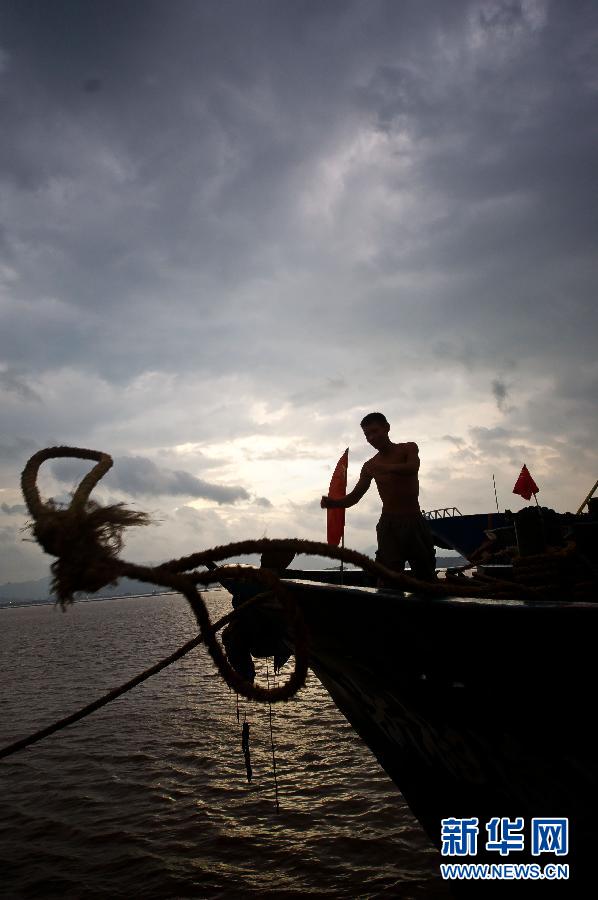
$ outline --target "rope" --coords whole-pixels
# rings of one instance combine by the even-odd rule
[[[202,551],[153,567],[141,566],[119,558],[125,526],[152,524],[147,513],[127,509],[123,503],[102,507],[90,499],[91,492],[114,463],[108,454],[83,448],[60,446],[40,450],[30,458],[22,473],[21,482],[24,498],[33,520],[29,526],[44,551],[57,557],[51,568],[53,575],[52,588],[63,610],[72,601],[77,591],[94,592],[125,577],[173,589],[187,598],[200,629],[200,634],[154,666],[75,713],[0,750],[1,759],[81,719],[115,699],[183,656],[204,642],[220,675],[230,688],[246,698],[271,703],[291,699],[304,684],[307,674],[308,652],[306,625],[298,605],[274,571],[244,566],[224,566],[196,572],[198,566],[220,562],[233,556],[270,551],[317,555],[353,564],[397,587],[429,596],[446,596],[450,594],[450,577],[444,582],[424,582],[404,573],[396,573],[355,550],[302,539],[265,539],[240,541]],[[216,637],[216,631],[239,614],[250,604],[259,603],[266,595],[278,597],[295,640],[295,668],[286,683],[265,688],[245,681],[229,663]],[[52,500],[42,501],[37,486],[40,467],[44,462],[57,458],[75,458],[95,461],[97,465],[80,481],[67,508],[60,508]],[[222,578],[235,579],[264,584],[265,590],[213,624],[197,585],[205,586]],[[485,579],[460,579],[457,593],[463,597],[545,599],[546,584],[539,589],[520,583],[492,580],[492,589]],[[584,582],[577,589],[587,588]]]
[[[263,583],[277,597],[286,613],[295,636],[295,669],[285,684],[272,690],[244,681],[229,663],[215,636],[209,612],[195,585],[214,583],[225,571],[221,569],[185,574],[187,570],[196,566],[199,561],[227,559],[226,547],[187,558],[156,567],[140,566],[117,558],[123,543],[122,532],[127,525],[146,525],[151,522],[147,514],[126,509],[122,503],[102,508],[88,498],[91,491],[112,465],[112,458],[107,454],[82,448],[62,447],[43,449],[30,458],[22,473],[21,482],[24,498],[33,520],[30,527],[45,552],[58,557],[51,567],[53,578],[52,586],[62,607],[73,601],[75,591],[96,591],[122,577],[127,577],[174,589],[186,597],[192,609],[207,648],[222,678],[230,687],[249,699],[274,702],[289,699],[303,686],[307,672],[307,635],[304,622],[296,603],[292,601],[277,575],[271,571],[231,567],[225,570],[226,575]],[[61,510],[51,501],[42,503],[37,487],[37,480],[41,464],[50,459],[66,457],[94,460],[97,464],[81,482],[67,508]]]
[[[204,635],[200,634],[184,644],[171,654],[128,681],[70,715],[59,720],[46,727],[35,732],[26,737],[0,749],[0,759],[6,757],[39,741],[53,733],[66,727],[82,719],[116,699],[159,672],[187,654],[204,641]],[[254,604],[260,598],[256,597],[251,598],[231,612],[219,619],[212,627],[215,632],[234,619],[246,609]]]

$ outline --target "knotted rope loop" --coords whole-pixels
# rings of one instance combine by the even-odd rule
[[[21,484],[24,498],[33,521],[29,527],[45,552],[58,558],[51,568],[54,576],[52,587],[62,604],[70,602],[75,591],[94,592],[114,582],[118,575],[118,553],[122,548],[122,532],[126,526],[149,524],[150,520],[145,513],[129,510],[122,504],[102,507],[88,498],[92,490],[114,463],[108,454],[83,448],[60,446],[39,451],[29,459],[21,476]],[[60,508],[52,499],[44,503],[41,499],[37,485],[39,470],[44,461],[58,458],[74,458],[92,460],[98,462],[76,488],[68,507]]]
[[[28,461],[22,473],[21,484],[23,495],[29,511],[35,520],[48,506],[42,502],[37,486],[37,479],[40,467],[46,460],[60,458],[77,458],[97,461],[97,465],[84,477],[73,495],[69,509],[80,509],[84,507],[92,490],[106,473],[113,466],[113,460],[111,456],[105,453],[84,448],[79,448],[64,446],[43,449],[34,454]]]
[[[247,698],[271,702],[291,698],[305,682],[308,658],[306,629],[300,612],[275,573],[266,569],[257,570],[245,567],[226,567],[229,578],[233,568],[237,577],[262,582],[280,601],[291,622],[296,641],[295,668],[287,683],[279,688],[269,690],[243,680],[230,664],[216,638],[207,608],[196,587],[196,583],[210,584],[217,580],[222,571],[184,574],[186,570],[196,566],[166,564],[154,568],[138,566],[117,558],[123,544],[122,533],[127,525],[149,524],[150,520],[145,513],[128,510],[121,504],[103,507],[89,499],[90,493],[114,462],[108,454],[87,449],[62,446],[39,451],[31,457],[22,473],[21,482],[24,497],[33,519],[31,528],[36,538],[46,552],[57,557],[51,568],[54,576],[52,588],[62,606],[72,601],[75,591],[94,592],[124,576],[172,588],[183,594],[190,603],[209,652],[219,672],[228,685]],[[74,493],[69,508],[60,508],[51,500],[43,504],[36,485],[40,467],[46,460],[66,457],[94,460],[98,463],[82,480]],[[232,552],[220,554],[219,559],[228,558]],[[203,554],[205,563],[210,557]]]

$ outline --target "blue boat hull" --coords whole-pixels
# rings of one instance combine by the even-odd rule
[[[506,527],[509,523],[504,513],[496,512],[470,515],[448,516],[444,518],[432,519],[427,519],[436,546],[445,549],[453,549],[469,560],[472,554],[483,544],[488,540],[486,530]]]

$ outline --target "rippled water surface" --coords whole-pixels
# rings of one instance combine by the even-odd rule
[[[88,718],[0,762],[1,819],[0,828],[1,895],[9,897],[124,898],[298,896],[440,898],[449,894],[437,878],[439,859],[400,795],[312,674],[298,699],[271,707],[280,808],[276,811],[268,706],[240,701],[240,719],[250,723],[253,782],[247,783],[235,697],[221,681],[202,647],[177,663]],[[183,597],[168,595],[79,603],[64,613],[50,606],[0,610],[0,745],[6,744],[79,708],[163,657],[196,633],[195,621]],[[214,617],[229,610],[229,595],[215,591],[206,595]]]

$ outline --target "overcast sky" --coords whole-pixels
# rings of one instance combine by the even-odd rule
[[[94,496],[101,501],[121,500],[154,514],[162,524],[130,536],[124,553],[128,559],[158,561],[242,537],[325,537],[325,513],[318,508],[339,455],[350,446],[349,483],[371,453],[358,426],[364,413],[381,409],[391,422],[391,438],[419,443],[422,508],[457,505],[464,514],[494,509],[493,472],[502,509],[526,505],[510,492],[524,462],[538,483],[542,504],[574,512],[597,477],[596,139],[598,4],[528,0],[173,0],[1,1],[0,13],[0,582],[42,577],[51,561],[19,531],[25,521],[18,476],[32,451],[66,443],[109,452],[117,463]],[[380,500],[374,488],[347,516],[346,545],[372,552]],[[46,465],[41,487],[45,496],[64,497],[78,480],[72,465]]]

